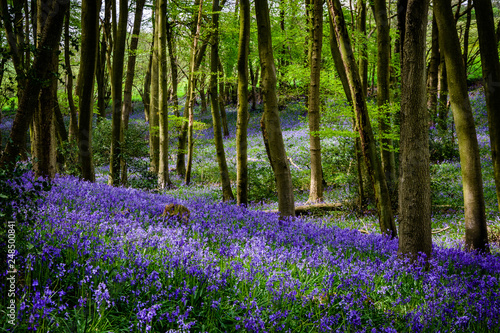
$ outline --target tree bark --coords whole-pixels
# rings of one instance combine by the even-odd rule
[[[187,107],[188,123],[187,133],[188,145],[188,150],[187,163],[185,175],[185,184],[189,185],[190,183],[192,160],[194,149],[193,135],[194,113],[194,102],[195,80],[195,72],[197,69],[197,46],[200,33],[201,26],[202,10],[203,4],[203,0],[200,0],[198,13],[197,18],[197,22],[195,35],[193,39],[193,43],[191,53],[190,65],[190,69],[188,81],[188,93],[186,103]]]
[[[157,11],[154,14],[153,41],[152,48],[151,84],[150,89],[149,120],[149,125],[150,159],[150,171],[158,175],[159,165],[159,146],[160,142],[159,137],[159,103],[158,99],[159,95],[159,45],[158,33],[159,27],[159,16]]]
[[[379,121],[379,129],[381,137],[380,141],[381,145],[381,155],[383,168],[390,192],[395,191],[396,177],[396,167],[393,146],[393,140],[387,137],[391,130],[391,113],[387,108],[390,103],[390,52],[391,47],[390,40],[390,28],[387,13],[386,3],[385,0],[374,0],[374,8],[377,31],[377,105],[381,114]]]
[[[128,129],[129,120],[129,116],[132,112],[132,88],[135,71],[135,67],[137,50],[144,5],[145,0],[137,0],[136,4],[134,20],[131,38],[128,56],[126,77],[125,81],[121,117],[122,127],[120,141],[125,142],[125,133]],[[126,160],[122,158],[121,161],[121,185],[127,185],[127,167]]]
[[[310,67],[309,102],[308,107],[309,132],[310,150],[310,165],[311,169],[310,178],[310,191],[308,201],[310,203],[315,203],[323,201],[323,180],[321,158],[321,145],[318,133],[320,125],[320,84],[321,62],[321,56],[323,33],[323,0],[312,0],[311,30],[310,57],[309,63]]]
[[[406,10],[402,12],[400,18],[404,20],[405,30],[405,35],[401,36],[403,57],[401,83],[402,81],[401,104],[400,166],[399,189],[399,254],[410,255],[415,259],[419,252],[423,252],[430,258],[432,248],[431,227],[430,157],[428,139],[428,113],[426,105],[426,71],[425,66],[427,13],[430,0],[409,0]]]
[[[178,90],[178,76],[177,61],[175,55],[176,54],[175,49],[175,39],[173,38],[172,23],[168,21],[166,33],[167,35],[167,43],[169,55],[171,71],[172,89],[172,97],[174,109],[173,110],[175,116],[179,116]]]
[[[248,205],[248,168],[247,137],[249,116],[248,107],[248,81],[249,69],[248,67],[250,31],[250,5],[249,0],[241,0],[240,7],[240,23],[239,40],[238,59],[237,63],[238,69],[238,104],[236,141],[237,151],[237,205]],[[254,94],[254,87],[252,87],[253,92]]]
[[[356,4],[358,13],[356,22],[359,40],[358,41],[359,52],[358,55],[359,73],[361,81],[364,94],[367,96],[368,78],[368,56],[367,47],[366,24],[366,0],[358,0]]]
[[[262,81],[264,101],[264,113],[263,117],[268,136],[271,159],[271,163],[275,174],[278,193],[278,207],[281,216],[294,216],[295,211],[294,204],[293,188],[289,166],[287,160],[281,128],[276,91],[276,73],[274,61],[271,32],[271,27],[267,0],[255,0],[255,11],[257,20],[259,53],[260,60],[262,71]]]
[[[224,81],[219,79],[219,108],[222,122],[223,134],[225,138],[229,137],[229,132],[226,113],[225,109],[224,96]],[[218,66],[220,73],[219,77],[221,78],[224,76],[224,72],[221,60],[218,57]]]
[[[498,91],[500,79],[500,66],[497,45],[491,41],[496,40],[492,6],[490,0],[475,0],[474,2],[480,49],[484,87],[487,108],[492,160],[495,180],[498,207],[500,211],[500,110],[500,95]]]
[[[106,105],[108,101],[109,95],[106,94],[107,86],[106,64],[108,51],[108,42],[110,39],[110,27],[111,5],[111,0],[105,0],[104,18],[104,22],[102,24],[102,36],[98,46],[98,60],[96,64],[96,72],[97,94],[97,107],[99,114],[98,122],[106,117]]]
[[[69,128],[69,141],[71,142],[77,140],[78,131],[77,112],[76,107],[74,103],[73,96],[73,75],[71,66],[70,51],[70,36],[69,29],[70,13],[69,6],[65,15],[64,30],[64,56],[66,71],[66,90],[68,98],[69,112],[70,117]]]
[[[393,237],[397,237],[397,230],[394,221],[389,193],[385,177],[376,147],[367,109],[365,97],[362,88],[357,66],[350,42],[341,6],[339,0],[328,0],[328,6],[333,19],[337,38],[340,48],[344,65],[348,79],[350,88],[354,101],[356,119],[356,123],[360,137],[362,149],[366,166],[371,178],[374,189],[381,231]]]
[[[229,175],[224,149],[221,127],[221,117],[219,113],[219,100],[217,91],[218,85],[219,53],[219,38],[218,34],[219,24],[219,16],[218,12],[221,10],[218,0],[213,0],[212,9],[212,19],[211,48],[210,71],[210,97],[214,136],[218,163],[219,167],[222,189],[223,201],[227,201],[234,200]]]
[[[437,24],[433,15],[432,26],[432,34],[431,51],[431,55],[427,78],[427,82],[428,86],[427,91],[427,107],[431,115],[435,118],[437,115],[437,102],[438,80],[438,71],[440,59],[439,44]]]
[[[159,1],[158,7],[159,11],[158,30],[159,52],[159,71],[158,75],[159,97],[158,101],[159,111],[159,158],[158,181],[159,188],[163,189],[170,186],[171,182],[169,177],[168,162],[168,141],[169,137],[168,132],[168,96],[169,94],[167,84],[167,38],[166,34],[167,26],[167,5],[166,0],[156,0]]]
[[[471,250],[489,251],[486,223],[484,197],[478,144],[472,111],[468,95],[464,66],[458,37],[455,27],[451,6],[451,0],[434,0],[434,11],[439,32],[440,48],[445,57],[451,106],[455,122],[458,141],[462,175],[464,197],[465,223],[466,228],[465,235],[466,249]]]
[[[69,1],[65,0],[59,0],[52,3],[51,12],[47,19],[37,48],[37,52],[31,68],[29,78],[26,82],[23,95],[19,102],[18,110],[14,119],[9,139],[0,160],[0,167],[10,171],[14,169],[15,163],[21,152],[24,145],[25,136],[34,113],[38,100],[40,90],[44,81],[48,78],[49,72],[49,66],[54,50],[57,49],[62,32],[65,11],[69,5]],[[4,14],[3,8],[7,8],[6,0],[0,0],[0,8]],[[10,42],[8,47],[12,47]]]
[[[108,183],[111,185],[118,185],[120,181],[120,164],[122,149],[121,133],[122,129],[121,124],[122,89],[122,83],[124,62],[125,40],[126,40],[128,13],[128,0],[119,0],[119,17],[114,40],[113,55],[113,62],[111,71],[112,109],[112,133],[110,159],[110,171]],[[114,24],[116,24],[116,15],[114,18]]]

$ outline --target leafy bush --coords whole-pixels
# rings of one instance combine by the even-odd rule
[[[248,161],[248,197],[249,201],[277,201],[277,191],[275,177],[272,169],[269,163],[264,162],[260,161]]]

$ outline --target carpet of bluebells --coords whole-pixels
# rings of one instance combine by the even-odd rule
[[[500,256],[467,253],[457,248],[434,247],[428,270],[422,262],[413,263],[397,257],[397,242],[376,234],[365,235],[357,231],[332,226],[327,219],[300,219],[282,220],[276,215],[203,199],[183,201],[170,196],[127,188],[119,188],[85,182],[69,176],[55,178],[51,188],[38,201],[34,221],[17,223],[17,233],[26,236],[26,255],[18,255],[18,331],[67,332],[99,331],[165,332],[169,330],[188,332],[246,331],[253,332],[296,331],[313,332],[398,332],[461,331],[490,332],[500,329]],[[174,217],[167,219],[160,216],[166,203],[181,203],[191,210],[190,224],[184,225]],[[18,206],[16,215],[24,215],[34,208],[33,204]],[[32,186],[32,175],[26,174],[23,183]]]
[[[213,133],[211,128],[196,133],[197,146],[193,169],[193,180],[202,186],[183,187],[180,179],[172,177],[178,188],[163,192],[106,186],[106,175],[102,173],[95,184],[60,175],[32,201],[12,199],[13,217],[16,222],[16,328],[4,321],[6,297],[1,298],[0,331],[77,332],[450,332],[500,332],[500,251],[493,245],[491,256],[463,252],[461,239],[464,232],[461,191],[458,160],[452,158],[433,165],[433,204],[452,206],[446,212],[433,215],[433,227],[449,227],[445,232],[433,235],[433,256],[413,262],[397,256],[398,243],[379,234],[375,215],[361,219],[348,212],[318,217],[309,216],[281,221],[278,215],[262,211],[275,207],[272,202],[253,204],[246,208],[220,202],[220,187],[209,187],[218,171],[213,156]],[[291,112],[283,112],[282,124],[287,151],[293,162],[292,175],[296,188],[308,173],[308,134],[302,107],[291,107]],[[492,212],[494,191],[483,95],[472,94],[480,144],[489,225],[499,224],[497,214]],[[250,172],[266,173],[261,164],[266,159],[258,125],[259,115],[253,113],[249,133]],[[341,155],[350,139],[332,138],[322,140],[325,150],[326,165],[339,165],[349,158]],[[182,204],[190,210],[189,223],[160,216],[167,203]],[[342,186],[329,186],[325,194],[328,201],[345,200],[356,190],[347,180]],[[228,112],[231,136],[224,141],[230,170],[235,168],[234,113]],[[10,185],[18,191],[27,193],[40,186],[29,171],[16,183]],[[6,269],[0,272],[0,291],[4,296],[8,287]],[[329,182],[342,180],[341,173],[325,169]],[[352,128],[346,117],[337,123],[339,130]],[[431,140],[441,140],[435,128],[431,128]],[[298,204],[306,199],[299,191],[296,196]],[[265,178],[256,179],[255,186]],[[362,228],[370,234],[358,232]]]

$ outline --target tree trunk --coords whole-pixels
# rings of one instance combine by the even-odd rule
[[[447,128],[448,108],[448,89],[447,70],[446,65],[442,51],[440,51],[440,63],[438,71],[438,88],[439,92],[438,109],[438,115],[439,119],[438,124],[441,131],[446,132]]]
[[[43,83],[50,75],[49,66],[52,60],[53,52],[58,48],[59,42],[62,32],[64,17],[69,2],[56,3],[54,0],[51,7],[51,13],[48,17],[41,36],[40,36],[36,54],[31,69],[32,76],[27,79],[22,98],[19,101],[18,110],[14,119],[9,139],[0,160],[0,167],[10,171],[14,169],[16,160],[24,147],[26,133],[33,116],[36,107],[38,103],[39,93]],[[0,0],[0,8],[4,14],[7,7],[6,0]],[[9,41],[9,49],[13,47]],[[4,28],[6,26],[4,17]],[[57,10],[55,7],[57,3]]]
[[[425,66],[427,13],[430,0],[409,0],[405,11],[401,12],[399,16],[405,26],[405,35],[400,36],[403,58],[401,65],[402,69],[401,115],[400,124],[401,128],[400,151],[399,212],[399,254],[410,255],[415,259],[419,252],[425,253],[430,258],[432,248],[431,225],[430,158],[428,140],[428,113],[426,105],[426,83]]]
[[[95,73],[95,61],[97,53],[98,35],[98,21],[100,9],[100,3],[98,4],[94,1],[86,0],[82,2],[82,36],[81,59],[87,60],[81,62],[80,67],[78,87],[79,87],[79,133],[78,137],[79,147],[79,157],[81,165],[82,178],[94,182],[95,178],[92,155],[92,126],[93,104],[94,77]]]
[[[467,0],[466,18],[466,22],[464,31],[463,50],[463,57],[464,69],[466,77],[467,77],[467,72],[469,41],[469,34],[471,22],[472,12],[471,14],[472,6],[472,0]],[[490,36],[493,37],[494,35]]]
[[[142,100],[143,98],[144,109],[145,121],[149,123],[150,107],[151,95],[150,91],[151,87],[151,80],[152,64],[153,56],[154,40],[151,45],[151,48],[149,54],[149,58],[148,65],[145,76],[144,80],[143,91]]]
[[[354,99],[355,112],[357,125],[366,166],[371,178],[374,189],[379,217],[381,231],[393,237],[397,237],[397,230],[394,222],[389,192],[379,156],[377,152],[373,134],[367,110],[365,96],[363,92],[357,66],[350,42],[341,6],[339,0],[328,0],[328,6],[335,24],[336,35],[340,48],[344,65],[350,86],[351,94]]]
[[[136,56],[143,12],[145,0],[136,0],[136,6],[133,27],[127,63],[127,69],[124,90],[121,119],[122,121],[122,128],[120,141],[125,142],[125,132],[128,130],[129,116],[132,112],[132,88],[135,70]],[[121,185],[127,185],[127,167],[126,160],[122,158],[121,161]]]
[[[166,0],[156,0],[160,2],[157,4],[159,10],[158,23],[159,59],[159,71],[158,75],[159,95],[158,103],[159,109],[159,158],[158,181],[159,188],[163,189],[170,186],[171,182],[169,177],[168,162],[168,137],[168,98],[167,75],[167,38],[166,34],[167,26],[167,5]]]
[[[222,187],[223,201],[227,201],[234,200],[229,175],[224,149],[221,127],[221,118],[219,112],[219,100],[217,90],[218,80],[219,56],[218,52],[219,44],[218,30],[219,28],[219,16],[218,12],[221,10],[218,0],[213,0],[212,11],[211,53],[210,68],[210,96],[212,117],[215,143]]]
[[[77,112],[76,107],[74,103],[73,96],[73,75],[71,66],[70,53],[70,34],[69,29],[70,13],[69,6],[65,15],[64,30],[64,56],[66,71],[66,90],[68,98],[69,112],[70,117],[69,128],[69,141],[71,142],[77,140],[78,131]]]
[[[250,20],[250,5],[249,0],[241,0],[240,7],[240,29],[239,34],[238,65],[238,105],[236,143],[237,149],[237,205],[248,205],[248,168],[247,137],[249,116],[248,107],[248,90],[249,60]],[[255,92],[254,87],[252,87],[253,95]],[[256,99],[254,95],[253,101]]]
[[[321,145],[318,133],[320,125],[320,84],[321,62],[321,56],[323,33],[323,0],[312,0],[311,30],[310,57],[309,63],[310,67],[309,101],[308,110],[309,129],[311,169],[310,180],[310,191],[308,201],[310,203],[315,203],[323,201],[323,180],[321,158]]]
[[[112,128],[111,143],[109,185],[118,185],[120,181],[120,163],[122,151],[121,131],[124,129],[121,126],[122,92],[122,84],[124,61],[125,42],[127,30],[128,10],[128,0],[119,0],[119,18],[116,30],[116,37],[114,38],[113,57],[113,62],[111,72],[112,108]],[[116,16],[113,16],[115,24],[116,22]]]
[[[99,114],[98,121],[106,117],[106,109],[107,99],[106,92],[107,82],[106,65],[108,50],[108,40],[110,40],[110,27],[111,5],[111,0],[105,0],[104,19],[102,26],[102,37],[98,47],[98,58],[96,66],[97,99],[97,107]]]
[[[432,34],[431,51],[431,55],[427,78],[428,87],[427,88],[427,107],[430,113],[435,119],[437,115],[437,101],[438,79],[438,71],[440,59],[438,33],[437,24],[433,15],[432,26]]]
[[[465,235],[466,249],[471,250],[489,251],[487,234],[483,188],[478,144],[472,111],[468,95],[466,79],[460,45],[454,22],[451,6],[451,0],[434,0],[434,12],[438,26],[440,47],[445,59],[447,72],[451,106],[455,122],[458,141],[462,175],[464,198],[465,221],[466,229]]]
[[[500,67],[498,51],[496,44],[491,42],[495,39],[495,29],[491,2],[486,0],[475,0],[474,2],[478,33],[483,75],[485,96],[488,113],[488,119],[492,159],[496,188],[498,206],[500,211],[500,110],[500,96],[498,90],[500,79]]]
[[[226,113],[225,109],[224,96],[224,82],[221,80],[219,80],[219,107],[222,123],[222,125],[224,137],[229,137],[229,132]],[[220,73],[220,77],[221,79],[224,75],[223,67],[220,58],[218,58],[218,66]]]
[[[361,81],[364,94],[367,96],[368,78],[368,60],[366,28],[366,0],[358,0],[356,4],[358,8],[357,24],[358,38],[359,38],[358,43],[359,50],[358,59],[359,73]]]
[[[169,53],[170,65],[171,69],[172,89],[172,95],[174,110],[174,115],[178,117],[179,115],[178,92],[178,76],[177,61],[175,55],[175,43],[174,45],[175,40],[173,37],[173,33],[170,21],[167,25],[167,31],[166,29],[167,37],[167,44]]]
[[[379,121],[382,165],[390,192],[395,191],[396,177],[396,169],[394,152],[392,139],[386,137],[391,131],[391,113],[388,109],[390,102],[390,52],[391,47],[390,40],[390,29],[387,15],[386,0],[374,0],[374,11],[377,29],[377,105],[381,114]]]
[[[257,97],[256,86],[256,82],[251,61],[249,59],[248,65],[250,77],[252,93],[252,98],[251,96],[252,102],[252,104],[251,109],[254,110],[256,109]]]
[[[185,175],[185,184],[189,185],[190,183],[192,160],[194,149],[193,135],[194,113],[194,105],[195,77],[195,72],[197,69],[196,63],[197,65],[197,46],[200,33],[203,2],[203,0],[200,0],[198,13],[197,18],[196,32],[193,39],[193,43],[191,52],[190,67],[188,82],[188,91],[186,103],[187,107],[188,121],[187,135],[188,143],[188,150],[187,163]]]
[[[295,212],[294,203],[293,188],[289,166],[287,160],[281,128],[276,91],[276,73],[273,53],[271,33],[271,27],[267,0],[255,0],[255,10],[257,23],[259,54],[262,71],[262,80],[264,100],[264,113],[263,117],[268,136],[271,159],[271,163],[275,174],[278,192],[278,206],[281,216],[294,216]]]
[[[149,117],[149,125],[150,161],[150,171],[158,175],[159,165],[159,143],[160,143],[158,130],[159,126],[159,103],[158,99],[159,95],[159,62],[158,58],[159,54],[159,40],[158,38],[159,22],[158,12],[154,12],[154,19],[153,36],[152,53],[151,79],[150,94]]]

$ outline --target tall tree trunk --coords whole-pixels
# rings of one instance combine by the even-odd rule
[[[81,59],[87,60],[81,62],[80,67],[78,87],[79,87],[79,132],[78,136],[79,148],[79,157],[81,165],[82,178],[93,182],[95,178],[92,154],[92,125],[93,103],[94,78],[98,39],[98,20],[100,9],[100,3],[90,0],[84,0],[82,3],[82,36]]]
[[[240,25],[239,38],[238,61],[238,105],[236,143],[237,149],[237,205],[248,205],[248,167],[247,136],[249,116],[248,107],[248,90],[249,60],[250,20],[250,5],[249,0],[241,0],[240,7]],[[254,94],[254,87],[252,87],[253,91]]]
[[[254,110],[256,109],[256,105],[257,101],[256,82],[251,61],[249,59],[248,64],[248,66],[250,77],[252,93],[252,98],[251,96],[252,102],[252,104],[251,109]]]
[[[32,141],[33,147],[33,166],[36,178],[40,176],[54,178],[56,171],[56,148],[57,144],[55,134],[55,121],[54,112],[57,87],[58,57],[57,53],[58,47],[53,50],[52,57],[48,64],[49,70],[52,75],[48,83],[44,84],[41,89],[37,108],[34,117],[33,126],[34,140]],[[38,1],[37,16],[38,35],[41,35],[46,21],[51,9],[51,0]],[[23,43],[21,38],[19,44]],[[23,28],[17,27],[18,30]]]
[[[438,124],[441,131],[446,132],[447,128],[448,108],[448,88],[447,71],[446,64],[444,60],[444,56],[442,51],[440,51],[440,64],[438,70],[438,88],[439,92],[438,107],[438,115],[439,119]]]
[[[122,109],[121,115],[122,127],[120,141],[124,143],[125,137],[125,132],[128,130],[129,116],[132,112],[132,88],[135,71],[136,56],[143,12],[145,0],[136,0],[136,6],[134,20],[127,62],[127,69],[124,90]],[[121,159],[121,181],[122,185],[127,185],[127,165],[125,159]]]
[[[323,33],[323,0],[312,0],[311,30],[310,57],[309,63],[310,67],[309,102],[308,110],[310,149],[310,156],[311,162],[310,167],[311,171],[310,178],[310,191],[308,201],[311,203],[323,201],[323,179],[321,159],[321,145],[318,133],[320,125],[320,84],[321,62],[321,56]]]
[[[149,121],[149,125],[150,161],[150,171],[158,175],[159,165],[159,146],[160,142],[158,129],[159,127],[159,99],[158,101],[159,93],[159,48],[160,48],[158,36],[159,24],[159,16],[157,10],[154,14],[153,41],[152,48],[151,84],[150,89]]]
[[[142,97],[144,106],[144,109],[145,121],[149,123],[150,107],[151,96],[150,92],[151,86],[151,80],[152,64],[153,58],[154,40],[151,45],[151,48],[149,54],[149,58],[148,65],[145,76],[144,80],[143,89],[143,93]]]
[[[200,0],[198,13],[197,18],[197,22],[195,35],[193,39],[193,43],[191,52],[190,67],[188,82],[188,93],[186,103],[187,107],[188,121],[187,135],[188,143],[188,150],[187,163],[185,177],[185,184],[189,185],[190,183],[192,160],[194,149],[193,135],[194,113],[194,102],[195,80],[195,75],[197,59],[197,46],[200,33],[203,2],[203,0]]]
[[[112,128],[111,143],[109,185],[118,185],[120,181],[120,162],[122,150],[121,133],[122,129],[121,124],[122,86],[125,44],[127,30],[128,10],[128,0],[119,0],[119,17],[114,40],[113,55],[113,62],[111,71],[112,109]],[[115,25],[116,22],[116,16],[113,15]]]
[[[390,29],[387,15],[386,0],[374,0],[374,12],[376,21],[377,31],[377,105],[382,116],[380,118],[379,123],[381,150],[382,165],[390,192],[395,191],[396,177],[396,169],[394,152],[392,139],[387,137],[391,130],[391,113],[388,109],[390,102],[390,52],[391,47],[390,40]]]
[[[48,17],[38,44],[37,51],[31,69],[32,76],[27,79],[22,97],[19,101],[18,110],[14,119],[9,139],[0,160],[0,167],[10,171],[14,169],[16,160],[24,147],[25,136],[37,105],[39,94],[42,84],[50,76],[49,66],[53,58],[53,52],[57,49],[62,32],[65,13],[70,2],[53,2],[51,7],[51,13]],[[2,14],[6,12],[7,4],[6,0],[0,0],[0,7]],[[9,41],[9,49],[13,47]]]
[[[433,15],[432,26],[432,34],[431,51],[431,55],[427,78],[428,87],[427,88],[427,107],[431,115],[435,118],[437,115],[437,101],[438,79],[438,71],[440,59],[439,44],[437,24]]]
[[[71,66],[70,51],[70,34],[69,29],[70,13],[69,6],[65,15],[64,30],[64,56],[66,71],[66,90],[68,98],[69,112],[70,117],[69,128],[69,141],[76,141],[78,133],[77,111],[73,98],[73,75]]]
[[[466,249],[471,250],[489,251],[487,234],[483,188],[478,144],[472,111],[468,95],[466,79],[460,45],[454,22],[451,6],[451,0],[434,0],[434,12],[438,26],[440,47],[445,59],[447,72],[451,106],[455,122],[458,141],[461,166],[464,198],[465,222],[466,229],[465,235]]]
[[[173,35],[172,26],[171,28],[172,23],[168,21],[166,30],[167,36],[167,43],[170,61],[172,85],[172,93],[173,107],[174,115],[178,117],[179,115],[178,91],[178,74],[177,61],[175,55],[176,54],[175,49],[175,40]]]
[[[474,2],[478,33],[483,75],[485,96],[488,113],[488,119],[491,149],[491,153],[495,180],[498,206],[500,211],[500,110],[500,96],[498,90],[500,79],[500,65],[497,44],[492,42],[495,38],[495,29],[493,16],[492,3],[488,0],[475,0]]]
[[[276,73],[274,61],[271,32],[271,27],[267,0],[255,0],[255,12],[257,21],[259,54],[262,71],[262,81],[264,100],[264,113],[263,118],[268,138],[272,165],[276,179],[276,183],[278,191],[278,206],[281,216],[295,216],[295,211],[292,180],[285,149],[281,128],[276,90]]]
[[[98,46],[98,51],[96,67],[97,98],[97,107],[99,114],[98,120],[106,118],[106,103],[107,105],[106,96],[107,79],[106,68],[106,64],[108,52],[108,41],[111,41],[110,37],[111,33],[110,29],[111,5],[111,0],[105,0],[104,18],[104,22],[102,24],[102,35],[101,40]]]
[[[356,5],[358,13],[357,17],[357,21],[358,41],[359,51],[358,58],[359,73],[363,89],[365,96],[367,95],[368,79],[368,54],[367,47],[366,24],[366,0],[358,0]]]
[[[167,75],[167,38],[166,34],[167,26],[167,15],[166,0],[157,0],[159,12],[158,26],[159,56],[159,71],[158,75],[159,97],[158,101],[159,111],[159,158],[158,181],[159,188],[167,188],[171,183],[169,176],[168,165],[168,124],[168,98]]]
[[[219,79],[219,107],[222,123],[223,133],[224,137],[229,137],[229,132],[226,113],[225,109],[224,96],[224,84],[223,80]],[[224,72],[221,60],[218,57],[218,66],[220,73],[219,77],[221,78],[224,76]]]
[[[218,0],[213,0],[212,11],[212,26],[211,41],[210,80],[210,92],[211,110],[213,123],[214,137],[221,180],[222,188],[223,201],[227,201],[234,200],[229,175],[224,149],[221,127],[221,118],[219,112],[219,100],[217,91],[219,62],[219,53],[218,55],[219,41],[218,33],[219,25],[219,16],[218,12],[221,10]]]
[[[431,229],[431,215],[430,160],[428,140],[428,113],[426,105],[426,83],[425,66],[427,13],[430,0],[409,0],[405,11],[399,12],[399,17],[405,26],[405,35],[400,36],[403,57],[401,65],[402,69],[401,115],[400,166],[399,197],[399,254],[410,255],[414,258],[422,251],[430,258],[432,248]]]
[[[328,4],[331,15],[334,20],[337,39],[339,44],[350,87],[351,93],[354,99],[355,112],[357,125],[366,166],[370,175],[374,189],[381,231],[393,237],[397,237],[397,231],[394,220],[389,193],[385,177],[376,147],[366,104],[356,63],[350,42],[341,6],[339,0],[328,0]]]
[[[472,0],[467,0],[466,18],[466,22],[464,31],[463,50],[463,57],[464,67],[466,78],[467,76],[468,54],[469,44],[469,34],[471,22],[472,15],[471,10],[472,12]]]

